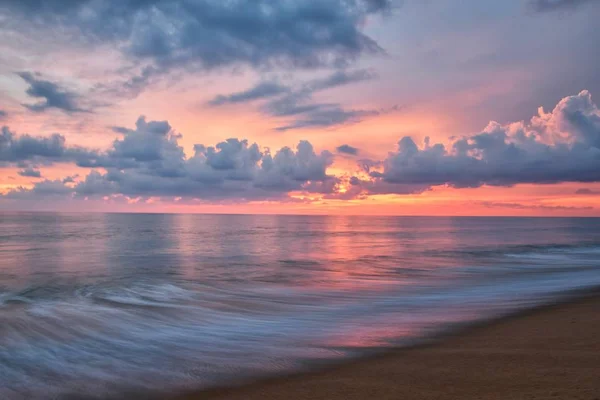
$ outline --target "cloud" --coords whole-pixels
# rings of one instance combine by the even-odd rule
[[[290,89],[275,82],[262,82],[247,90],[227,95],[219,95],[208,102],[209,105],[216,106],[227,104],[243,103],[276,96],[286,92]]]
[[[85,158],[77,159],[77,165],[94,169],[86,176],[76,181],[72,178],[61,181],[41,181],[31,189],[19,188],[7,194],[8,198],[25,198],[29,195],[34,199],[51,191],[54,195],[62,193],[70,197],[98,197],[118,195],[133,197],[156,197],[196,199],[227,200],[289,199],[288,192],[328,188],[333,191],[336,184],[331,184],[335,178],[327,174],[327,168],[333,163],[333,155],[326,151],[317,153],[309,142],[301,141],[295,149],[284,147],[273,153],[269,150],[243,140],[232,138],[212,146],[197,144],[191,157],[187,157],[178,142],[181,136],[173,130],[167,121],[147,121],[145,117],[139,117],[134,129],[120,127],[114,128],[124,136],[116,139],[108,150],[102,153],[88,152]],[[52,151],[53,158],[64,159],[66,146],[62,137],[54,136],[56,150]]]
[[[50,198],[66,199],[72,195],[72,189],[59,180],[45,180],[35,184],[32,188],[19,187],[1,196],[7,199],[24,200],[47,200]]]
[[[318,92],[341,86],[376,78],[377,76],[373,71],[364,69],[357,70],[339,70],[325,77],[308,81],[294,87],[288,87],[272,82],[264,82],[241,92],[217,96],[208,103],[213,106],[219,106],[232,103],[239,103],[252,101],[260,99],[271,99],[258,108],[263,114],[277,118],[288,118],[288,123],[274,128],[278,131],[285,131],[293,129],[327,127],[343,124],[357,122],[367,117],[379,115],[390,110],[379,110],[369,109],[365,110],[345,109],[338,103],[318,103],[313,100],[313,96]]]
[[[398,143],[398,151],[392,153],[382,162],[383,170],[370,172],[373,178],[393,184],[408,184],[447,185],[459,188],[487,185],[498,186],[510,186],[522,183],[547,184],[562,182],[600,182],[600,113],[587,90],[576,95],[562,99],[550,114],[540,109],[539,114],[528,123],[520,122],[504,125],[492,121],[481,133],[456,139],[448,149],[441,143],[433,144],[427,139],[420,149],[411,137],[404,137]]]
[[[31,97],[44,99],[43,101],[33,104],[23,104],[23,106],[34,112],[42,112],[52,108],[58,109],[68,113],[81,112],[90,112],[78,105],[78,95],[61,87],[56,83],[37,78],[36,75],[29,72],[21,72],[17,74],[30,85],[26,92]]]
[[[41,178],[41,172],[37,169],[36,169],[29,167],[30,168],[26,168],[19,171],[18,172],[19,175],[25,177]]]
[[[512,209],[535,210],[565,211],[574,210],[593,210],[595,207],[587,206],[563,206],[557,205],[535,204],[525,204],[517,203],[499,202],[481,201],[479,202],[475,202],[475,204],[488,208],[507,208]]]
[[[582,195],[591,195],[600,194],[600,192],[587,188],[582,188],[575,191],[575,194]]]
[[[113,142],[113,145],[104,159],[97,160],[97,165],[108,167],[116,167],[124,169],[129,167],[129,165],[137,166],[140,162],[147,162],[152,163],[170,157],[183,157],[183,149],[177,145],[177,136],[167,121],[153,121],[147,122],[143,116],[136,121],[136,129],[129,129],[121,127],[114,128],[114,130],[124,134],[123,139],[118,139]]]
[[[324,128],[339,125],[359,122],[365,118],[379,115],[397,109],[397,106],[387,110],[381,109],[346,109],[337,103],[321,103],[313,101],[313,96],[319,92],[344,85],[360,82],[376,78],[376,74],[369,70],[358,70],[350,71],[342,70],[320,79],[315,79],[304,83],[297,89],[282,97],[271,100],[262,106],[261,110],[264,114],[280,118],[288,118],[288,123],[274,128],[278,131],[284,131],[303,128]]]
[[[64,184],[69,183],[74,183],[75,181],[79,176],[80,175],[76,174],[72,176],[68,176],[62,179],[62,183]]]
[[[275,128],[276,131],[284,132],[285,131],[304,128],[322,128],[345,124],[356,123],[366,118],[380,115],[382,112],[378,110],[346,110],[335,104],[317,104],[319,103],[308,106],[312,109],[296,113],[301,115],[286,125],[282,125]]]
[[[0,110],[0,119],[6,118],[5,117],[9,114],[6,111],[2,110]]]
[[[182,152],[175,150],[173,138],[166,138],[163,143],[165,151],[161,151],[161,157],[157,159],[149,159],[130,164],[126,169],[107,168],[107,173],[92,172],[81,182],[74,187],[74,194],[81,196],[100,196],[118,194],[133,197],[178,197],[219,200],[224,199],[249,200],[264,199],[285,199],[289,191],[304,190],[304,186],[312,182],[322,182],[332,178],[325,173],[332,161],[331,156],[327,151],[317,155],[308,142],[301,142],[295,150],[285,147],[273,155],[267,151],[261,151],[256,144],[249,144],[246,140],[230,139],[215,146],[196,145],[194,155],[186,159]]]
[[[597,0],[530,0],[530,6],[534,11],[541,12],[547,12],[574,9],[585,4],[590,3],[597,2]]]
[[[375,178],[367,179],[361,179],[353,175],[348,181],[350,188],[347,192],[343,194],[345,198],[351,199],[359,197],[366,197],[374,195],[382,195],[389,194],[404,195],[419,194],[427,191],[431,189],[431,185],[427,184],[417,183],[404,184],[390,183],[384,180]]]
[[[17,164],[30,162],[47,164],[55,162],[61,162],[66,163],[70,162],[86,164],[92,159],[97,158],[97,152],[74,146],[67,146],[65,137],[59,134],[53,134],[48,137],[40,137],[32,136],[28,134],[18,135],[10,131],[8,127],[5,126],[0,129],[0,167],[5,166],[12,166]]]
[[[360,171],[354,177],[346,173],[337,176],[327,173],[335,158],[330,151],[317,152],[309,142],[301,140],[295,148],[285,147],[275,151],[241,139],[231,138],[212,146],[196,144],[192,155],[187,157],[179,142],[182,136],[166,121],[149,121],[140,116],[134,128],[114,127],[120,135],[106,151],[100,152],[67,146],[60,135],[38,138],[27,135],[17,137],[4,127],[0,142],[0,160],[16,165],[23,163],[69,161],[92,170],[82,178],[39,182],[32,189],[18,188],[5,196],[23,198],[62,193],[71,198],[114,196],[212,201],[293,200],[292,193],[313,194],[318,198],[345,200],[385,194],[405,195],[422,193],[440,185],[462,188],[483,186],[510,186],[520,184],[549,184],[565,182],[600,182],[600,111],[586,90],[576,95],[563,98],[550,113],[541,109],[530,121],[505,124],[490,122],[481,132],[451,139],[448,146],[425,139],[420,147],[409,136],[399,140],[397,149],[382,160],[357,160]],[[518,203],[480,203],[487,207],[518,208]],[[555,209],[559,206],[540,204],[525,207]],[[353,146],[341,145],[338,149],[352,152]]]
[[[0,7],[9,13],[12,23],[71,32],[74,39],[88,41],[94,44],[108,44],[121,50],[127,58],[141,65],[149,66],[155,75],[179,68],[208,70],[217,68],[245,65],[261,69],[276,66],[307,68],[348,65],[363,54],[380,54],[384,52],[376,41],[364,33],[365,20],[369,16],[389,10],[392,4],[387,0],[286,0],[282,1],[260,0],[175,0],[171,1],[149,0],[129,0],[110,5],[92,0],[25,0],[16,2],[3,2]]]
[[[338,146],[336,149],[338,153],[346,154],[351,155],[358,155],[359,151],[359,149],[355,147],[345,144]]]
[[[367,69],[359,69],[357,70],[339,70],[324,78],[312,80],[304,84],[301,90],[304,92],[308,92],[312,93],[345,85],[375,79],[379,76],[374,71]]]
[[[289,94],[283,98],[308,98],[317,92],[349,84],[373,79],[377,78],[377,74],[373,71],[368,69],[359,69],[355,70],[338,70],[324,77],[307,81],[294,88],[282,85],[276,82],[262,82],[244,91],[225,95],[217,95],[209,104],[217,106],[232,103],[237,103],[253,101],[257,99],[272,97],[284,94]]]

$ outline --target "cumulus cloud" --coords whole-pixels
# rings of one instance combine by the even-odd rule
[[[0,110],[0,119],[6,118],[5,117],[9,114],[6,111],[2,110]]]
[[[363,69],[356,70],[339,70],[322,78],[310,80],[294,87],[283,86],[277,83],[264,82],[244,91],[225,95],[219,95],[208,103],[213,106],[253,101],[259,99],[270,99],[258,109],[264,114],[272,117],[288,119],[288,123],[274,128],[279,131],[285,131],[294,129],[326,127],[357,122],[367,117],[379,115],[390,110],[360,109],[346,109],[337,103],[320,103],[313,100],[314,95],[319,92],[341,86],[373,79],[378,76],[371,70]]]
[[[99,197],[117,195],[132,197],[155,197],[221,200],[225,199],[246,200],[269,199],[287,199],[289,192],[329,188],[333,191],[335,178],[327,174],[327,168],[333,163],[333,155],[326,151],[317,153],[309,142],[301,141],[295,149],[285,147],[273,153],[247,141],[233,138],[219,143],[215,146],[195,145],[193,156],[187,157],[178,142],[181,136],[173,130],[167,121],[149,121],[140,116],[134,129],[114,128],[124,136],[115,140],[110,149],[102,153],[88,152],[87,157],[76,160],[78,165],[94,169],[88,175],[76,182],[72,179],[60,181],[41,181],[31,189],[19,188],[6,195],[11,198],[24,198],[29,195],[34,198],[49,192],[56,194],[62,193],[74,197]],[[56,149],[50,154],[65,157],[65,147],[63,137],[54,137]]]
[[[84,39],[93,43],[110,44],[121,49],[124,55],[134,61],[151,67],[152,73],[160,73],[176,68],[197,68],[205,70],[242,64],[260,68],[275,66],[292,66],[302,68],[346,65],[363,54],[383,53],[381,47],[371,38],[364,33],[365,19],[371,15],[390,10],[390,0],[284,0],[280,1],[260,0],[176,0],[172,1],[150,0],[128,0],[109,4],[92,0],[24,0],[13,2],[2,2],[0,7],[12,17],[13,23],[34,25],[71,32],[80,40]]]
[[[347,144],[339,145],[336,149],[338,153],[346,154],[356,156],[354,155],[358,155],[359,151],[359,149],[355,147],[351,146]]]
[[[289,191],[304,191],[304,186],[312,182],[322,182],[332,178],[326,174],[326,169],[331,163],[331,155],[326,152],[316,154],[309,142],[301,142],[296,150],[285,147],[273,155],[267,150],[261,151],[257,144],[249,144],[246,140],[230,139],[215,146],[196,145],[194,155],[186,159],[173,137],[166,137],[163,142],[163,150],[158,158],[130,158],[123,160],[121,166],[128,165],[123,169],[107,167],[107,173],[92,172],[81,182],[74,187],[74,194],[83,196],[121,194],[132,197],[181,197],[203,199],[227,199],[248,200],[286,198]],[[115,159],[114,153],[110,158]]]
[[[597,0],[530,0],[530,7],[534,10],[538,12],[545,12],[565,10],[575,9],[577,7],[589,3],[597,2]]]
[[[23,104],[23,106],[34,112],[42,112],[53,108],[61,110],[68,113],[81,112],[89,112],[78,105],[79,99],[78,95],[63,88],[59,84],[46,80],[44,80],[29,72],[21,72],[17,74],[30,85],[26,92],[29,96],[43,100],[34,104]]]
[[[448,185],[459,188],[466,187],[478,187],[483,185],[508,186],[524,183],[545,184],[564,182],[600,182],[600,112],[593,102],[589,92],[583,91],[577,95],[563,98],[550,114],[542,111],[528,123],[520,122],[504,125],[492,121],[481,133],[456,139],[448,148],[442,143],[431,144],[428,138],[421,148],[409,137],[402,138],[398,143],[397,151],[391,153],[383,162],[383,170],[370,172],[371,177],[392,184],[407,184]]]
[[[5,166],[11,166],[28,162],[43,163],[63,162],[66,163],[73,162],[77,164],[88,164],[90,159],[94,159],[98,154],[94,151],[79,147],[66,145],[65,137],[59,134],[53,134],[48,137],[40,137],[32,136],[28,134],[18,135],[10,131],[8,127],[5,126],[0,129],[0,167]]]
[[[76,179],[38,182],[32,189],[18,188],[5,196],[21,198],[63,194],[68,197],[86,197],[123,196],[131,198],[177,198],[213,201],[290,200],[291,193],[314,194],[321,198],[342,200],[387,194],[403,195],[421,193],[441,185],[456,187],[509,186],[520,184],[548,184],[564,182],[600,182],[600,111],[586,90],[562,99],[550,113],[542,109],[530,121],[505,124],[491,122],[481,132],[452,139],[449,144],[433,143],[427,137],[420,147],[410,136],[400,139],[397,149],[382,160],[358,160],[359,173],[354,176],[346,174],[335,176],[327,172],[335,159],[330,151],[317,152],[309,142],[303,140],[294,148],[284,147],[276,151],[236,138],[227,139],[214,146],[195,144],[193,155],[187,156],[179,143],[181,137],[167,121],[149,121],[140,116],[134,128],[114,127],[120,135],[108,150],[100,152],[66,146],[62,137],[37,138],[26,135],[17,137],[4,127],[0,139],[0,160],[15,165],[24,162],[34,163],[70,160],[78,165],[93,169],[87,176]],[[517,203],[481,203],[487,207],[518,208]],[[337,150],[351,154],[354,148],[343,144]],[[540,206],[556,208],[553,204]],[[578,194],[591,194],[580,190]]]

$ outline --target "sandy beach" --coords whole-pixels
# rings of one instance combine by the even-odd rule
[[[204,399],[242,400],[263,399],[455,399],[600,399],[600,298],[596,295],[568,303],[548,307],[510,317],[449,336],[435,343],[414,348],[393,350],[383,355],[338,366],[327,370],[264,381],[236,388],[208,390],[183,396],[181,400]]]

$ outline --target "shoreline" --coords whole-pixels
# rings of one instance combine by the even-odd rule
[[[352,399],[373,398],[436,399],[475,398],[498,399],[515,398],[600,399],[600,333],[600,289],[568,294],[556,302],[459,327],[411,346],[385,349],[372,355],[333,363],[325,363],[308,371],[286,374],[237,385],[196,390],[173,396],[177,400],[216,399],[222,400],[249,399]]]

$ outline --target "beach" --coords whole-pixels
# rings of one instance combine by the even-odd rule
[[[209,390],[184,395],[180,400],[210,399],[228,400],[253,399],[440,399],[600,399],[600,296],[594,294],[571,302],[544,307],[463,330],[432,343],[407,349],[392,350],[378,356],[351,362],[321,371],[267,380],[235,388]]]

